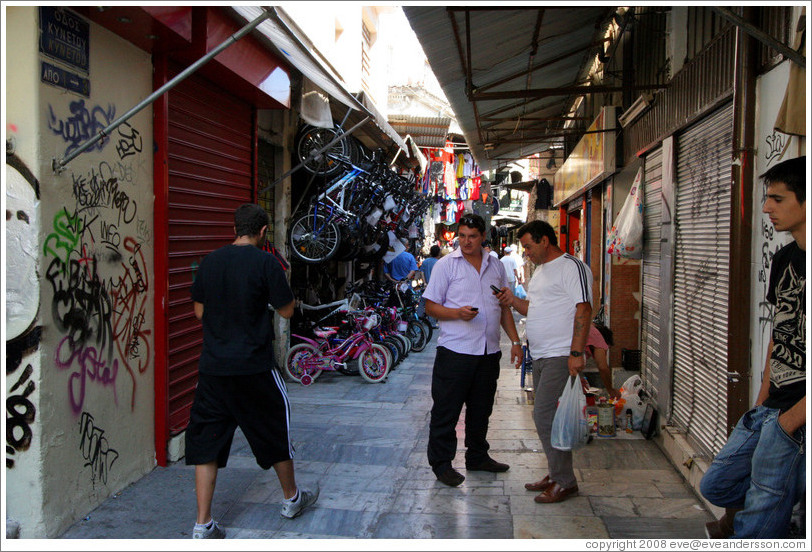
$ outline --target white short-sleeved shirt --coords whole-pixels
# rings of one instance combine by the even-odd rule
[[[500,260],[505,267],[506,273],[507,278],[510,283],[514,283],[516,278],[514,270],[518,270],[518,265],[517,267],[516,261],[511,254],[505,254]]]
[[[431,278],[423,295],[425,299],[449,308],[457,308],[468,305],[479,308],[478,314],[471,321],[457,320],[439,320],[440,334],[437,344],[458,353],[476,355],[499,352],[501,308],[489,285],[494,285],[499,288],[506,286],[507,282],[503,265],[495,258],[488,255],[482,249],[482,262],[479,273],[463,256],[460,248],[441,258],[432,269]]]
[[[591,304],[593,278],[590,268],[577,258],[568,254],[564,254],[552,261],[537,266],[527,289],[529,303],[526,321],[526,333],[529,343],[531,357],[535,359],[569,356],[572,343],[575,309],[578,303],[586,302]]]

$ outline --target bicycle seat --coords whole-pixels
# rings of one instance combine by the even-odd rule
[[[337,301],[325,304],[319,305],[310,305],[300,302],[298,306],[303,310],[312,310],[310,311],[320,310],[337,307],[347,303],[347,299],[343,299]]]
[[[314,334],[318,337],[324,339],[337,334],[337,330],[334,328],[323,328],[314,330]]]

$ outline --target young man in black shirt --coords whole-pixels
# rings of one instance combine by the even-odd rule
[[[762,175],[768,186],[763,212],[768,214],[776,230],[790,232],[794,241],[779,250],[773,258],[767,298],[774,306],[772,337],[768,350],[764,375],[755,406],[741,418],[701,482],[701,493],[712,503],[727,510],[722,519],[705,525],[710,538],[786,538],[792,510],[805,488],[805,376],[806,328],[805,311],[806,185],[805,156],[780,163]]]
[[[289,435],[290,408],[283,378],[275,366],[273,355],[273,307],[283,318],[290,318],[294,310],[294,298],[279,262],[273,255],[261,250],[268,225],[268,214],[257,204],[243,204],[234,213],[236,239],[232,244],[216,250],[205,257],[200,266],[191,289],[195,315],[203,324],[203,345],[199,365],[199,378],[186,435],[186,465],[195,465],[197,519],[192,538],[225,538],[225,531],[212,518],[211,507],[218,469],[226,466],[234,433],[238,425],[242,429],[259,465],[264,469],[274,467],[284,494],[281,516],[289,518],[295,517],[318,499],[318,490],[298,489],[294,477],[293,448]]]

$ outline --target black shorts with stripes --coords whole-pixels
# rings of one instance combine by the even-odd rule
[[[206,464],[215,460],[220,468],[226,467],[235,430],[238,425],[242,430],[260,467],[267,470],[275,463],[293,458],[294,450],[289,436],[290,420],[290,409],[284,381],[278,370],[271,369],[261,373],[246,375],[217,376],[200,374],[190,415],[190,421],[185,434],[185,464],[190,465]]]

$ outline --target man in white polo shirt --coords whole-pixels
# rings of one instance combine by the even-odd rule
[[[465,421],[466,471],[505,472],[509,465],[493,460],[488,454],[487,430],[497,385],[501,352],[499,346],[500,324],[512,341],[511,359],[517,367],[522,359],[521,345],[510,308],[499,304],[490,286],[502,289],[507,283],[504,268],[498,260],[486,253],[482,246],[485,232],[485,221],[477,214],[466,214],[460,219],[458,232],[459,248],[439,260],[433,268],[431,279],[423,296],[426,300],[426,312],[439,321],[440,333],[432,378],[432,406],[427,454],[430,465],[439,481],[450,486],[457,486],[466,479],[451,466],[457,449],[456,426],[464,404],[466,408]]]

